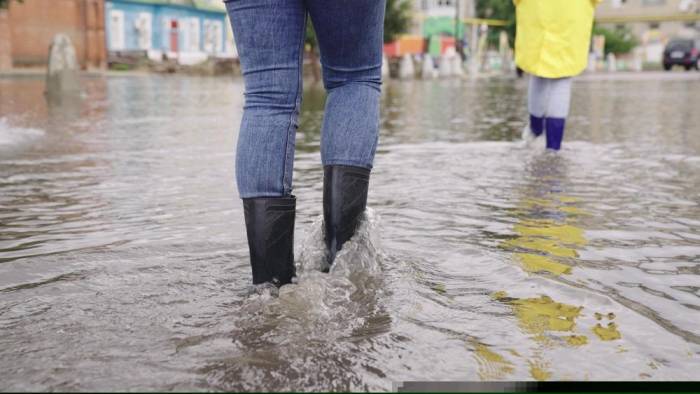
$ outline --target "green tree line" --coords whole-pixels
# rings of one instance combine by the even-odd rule
[[[7,9],[9,6],[10,1],[13,1],[11,0],[0,0],[0,9]],[[24,0],[14,0],[21,3]]]

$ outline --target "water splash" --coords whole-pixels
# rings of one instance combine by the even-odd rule
[[[363,272],[369,274],[376,274],[381,271],[379,263],[380,251],[380,241],[378,236],[379,216],[373,209],[367,208],[361,219],[356,233],[343,247],[336,257],[334,264],[329,267],[327,260],[327,250],[324,239],[324,226],[322,217],[317,218],[313,223],[310,230],[305,239],[298,260],[299,271],[304,272],[330,270],[330,275],[350,276],[354,273]]]
[[[379,217],[373,210],[368,208],[362,219],[355,235],[346,243],[338,254],[328,273],[321,272],[327,269],[326,248],[323,236],[323,222],[321,217],[314,221],[302,245],[298,260],[297,277],[293,283],[282,287],[277,291],[270,286],[260,286],[244,304],[245,313],[261,318],[254,324],[259,327],[267,325],[274,320],[274,326],[284,331],[301,331],[308,337],[336,337],[350,335],[353,330],[362,326],[366,318],[374,312],[381,287],[381,252],[378,236]]]
[[[7,148],[11,148],[31,142],[45,135],[44,131],[39,129],[16,127],[11,125],[6,118],[0,118],[0,149]]]

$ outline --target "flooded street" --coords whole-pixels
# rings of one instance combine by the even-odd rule
[[[384,85],[380,145],[370,184],[368,218],[328,275],[314,269],[322,252],[321,216],[322,184],[319,143],[324,95],[320,87],[307,84],[297,143],[295,190],[298,205],[295,252],[300,269],[299,284],[283,287],[279,298],[249,295],[250,271],[242,207],[235,188],[233,155],[242,104],[241,79],[143,76],[84,79],[85,100],[46,105],[43,78],[0,78],[0,390],[391,390],[397,382],[428,380],[700,380],[700,76],[673,73],[634,78],[581,78],[574,83],[572,110],[561,154],[547,154],[540,145],[525,149],[518,140],[526,119],[527,80],[501,79],[389,82]]]

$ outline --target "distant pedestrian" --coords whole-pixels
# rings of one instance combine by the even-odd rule
[[[290,283],[295,275],[293,245],[296,199],[292,192],[292,179],[295,149],[295,139],[302,96],[302,71],[307,15],[313,23],[320,50],[324,84],[327,94],[321,141],[321,154],[324,167],[323,206],[326,245],[328,249],[328,263],[332,264],[338,251],[353,235],[366,206],[369,178],[378,141],[379,115],[385,0],[225,0],[240,58],[245,87],[245,102],[236,155],[236,176],[239,193],[243,201],[246,226],[254,284],[270,283],[279,286]]]
[[[529,124],[523,131],[523,139],[529,142],[545,133],[547,149],[560,150],[566,121],[569,112],[572,77],[582,72],[587,65],[590,42],[595,6],[603,0],[514,0],[516,8],[516,39],[515,50],[517,66],[531,75],[529,84],[528,105],[530,117]]]

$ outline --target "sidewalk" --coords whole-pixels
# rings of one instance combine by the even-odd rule
[[[80,75],[84,77],[124,77],[126,76],[131,77],[146,76],[156,74],[158,74],[144,70],[123,71],[92,69],[94,70],[80,70]],[[45,77],[47,70],[45,67],[33,67],[31,68],[15,68],[8,70],[0,70],[0,78],[29,77]]]
[[[655,80],[659,81],[690,80],[700,80],[700,71],[689,71],[675,70],[673,71],[649,71],[635,72],[629,71],[607,72],[586,72],[576,77],[576,81],[636,81]]]

